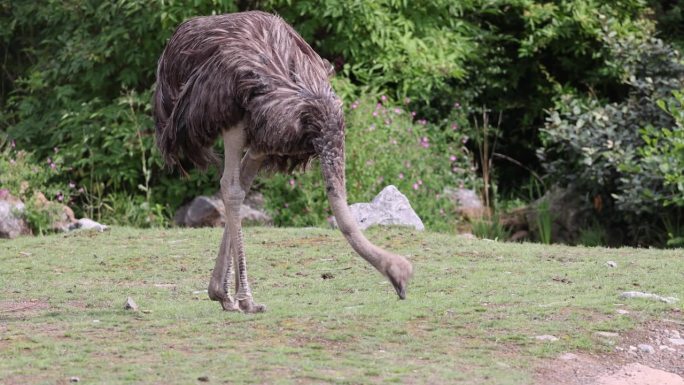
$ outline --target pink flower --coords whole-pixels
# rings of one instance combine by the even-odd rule
[[[64,198],[61,192],[59,193],[58,193],[56,197],[58,201],[61,201],[59,202],[63,201]]]
[[[451,126],[451,129],[454,131],[456,131],[458,128],[459,127],[457,123],[453,123]]]
[[[295,185],[295,181],[294,179],[290,179],[289,182],[289,184],[293,189]]]
[[[351,104],[350,108],[353,110],[357,108],[358,107],[358,103],[357,105],[355,101],[354,103]]]
[[[398,179],[404,179],[404,174],[403,173],[399,173],[398,177],[400,178]]]
[[[387,97],[384,95],[381,96],[381,101],[384,102],[387,100]]]
[[[70,182],[68,186],[73,189],[76,186],[74,182]]]
[[[7,189],[0,189],[0,199],[2,199],[6,198],[9,194],[9,190]]]
[[[391,142],[393,145],[397,145],[397,141],[394,139],[392,139]]]
[[[453,162],[456,161],[457,157],[455,155],[451,155],[449,159]]]
[[[373,111],[372,115],[375,117],[379,116],[378,115],[377,109],[376,111]]]
[[[80,193],[83,193],[84,191],[84,187],[83,189],[82,187],[78,189],[79,194]]]
[[[54,147],[53,149],[54,153],[58,153],[59,150],[58,147]]]
[[[10,159],[10,164],[14,164],[17,162],[13,159]]]
[[[384,121],[385,125],[389,126],[390,124],[391,126],[391,120],[387,119]]]
[[[420,141],[420,145],[424,148],[429,148],[430,145],[429,140],[427,137],[422,137]]]
[[[56,168],[56,164],[54,163],[50,163],[50,168],[53,170],[57,169]]]
[[[422,180],[418,180],[418,185],[422,185],[423,184]]]
[[[416,183],[414,183],[412,187],[414,190],[418,190],[419,189],[419,185]]]
[[[411,114],[412,117],[415,117],[416,116],[416,112],[414,111],[412,111]]]
[[[378,110],[382,108],[382,104],[381,103],[377,103],[376,106],[376,110]]]
[[[423,119],[421,119],[417,121],[418,124],[425,125],[427,124],[427,120]]]
[[[463,144],[467,143],[467,142],[469,138],[467,137],[463,137],[461,141],[462,141]]]
[[[454,109],[459,109],[461,106],[459,102],[455,102],[453,106]]]

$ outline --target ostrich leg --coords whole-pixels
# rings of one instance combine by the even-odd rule
[[[215,278],[223,274],[225,278],[218,281],[223,282],[226,291],[230,285],[232,264],[235,263],[236,295],[232,302],[230,296],[226,294],[227,301],[221,301],[225,310],[239,310],[250,313],[265,311],[265,306],[254,303],[248,280],[239,211],[247,191],[264,157],[247,152],[241,168],[240,157],[245,144],[245,134],[241,124],[223,132],[225,154],[224,155],[225,166],[223,175],[221,179],[221,191],[226,211],[226,225],[222,244],[226,245],[222,255],[224,262],[217,260],[212,280],[215,286]]]
[[[224,310],[231,311],[240,311],[239,305],[230,294],[230,290],[234,273],[234,266],[233,262],[235,254],[234,250],[230,245],[230,235],[227,221],[226,223],[221,244],[212,275],[208,291],[210,299],[220,301]],[[243,190],[247,195],[251,187],[252,183],[260,168],[265,156],[261,154],[255,154],[253,151],[249,150],[242,159],[240,170],[240,183]],[[228,207],[228,202],[224,199],[224,206]],[[228,217],[228,213],[226,213],[226,218]]]

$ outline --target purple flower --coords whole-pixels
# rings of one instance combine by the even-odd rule
[[[56,164],[54,163],[50,163],[50,168],[53,170],[57,169],[56,168]]]
[[[424,148],[429,148],[430,145],[429,140],[427,137],[422,137],[420,141],[420,145]]]
[[[411,116],[414,117],[415,117],[417,113],[415,111],[411,111]]]
[[[402,110],[399,108],[395,108],[394,111],[395,114],[401,114]]]
[[[76,185],[73,181],[71,182],[70,182],[68,186],[73,189],[73,187],[74,189]]]
[[[423,119],[419,119],[417,122],[418,124],[425,125],[427,124],[427,120]]]
[[[455,160],[456,162],[457,157],[455,155],[451,155],[450,157],[450,161],[454,162]]]
[[[56,197],[58,201],[62,202],[64,198],[64,197],[61,192],[59,192]]]
[[[384,95],[381,96],[381,101],[383,102],[387,101],[387,97]]]
[[[414,183],[412,187],[414,190],[418,190],[419,189],[419,185],[418,183]]]

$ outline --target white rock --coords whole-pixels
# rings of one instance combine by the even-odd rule
[[[553,342],[558,341],[558,338],[552,335],[537,335],[539,336],[535,336],[535,338],[536,340]]]
[[[606,265],[609,267],[613,268],[617,267],[617,263],[613,261],[608,261],[607,260]]]
[[[572,353],[565,353],[558,357],[562,360],[567,360],[565,361],[571,360],[575,360],[579,358],[578,356]]]
[[[92,229],[101,232],[108,230],[108,226],[99,223],[90,219],[86,218],[80,218],[82,219],[78,219],[75,228],[78,229],[88,230]]]
[[[136,311],[138,310],[138,306],[135,302],[131,297],[127,297],[127,299],[124,305],[124,309],[127,310],[131,310]]]
[[[622,309],[618,309],[616,312],[619,314],[624,315],[629,314],[629,311]]]
[[[648,344],[639,344],[638,347],[640,351],[646,353],[651,354],[655,352],[655,350],[653,346]]]
[[[676,330],[671,330],[670,333],[670,337],[673,338],[677,339],[681,338],[680,333]]]
[[[678,298],[674,297],[662,297],[662,296],[650,293],[634,291],[627,291],[629,292],[624,292],[620,294],[620,298],[641,298],[655,300],[671,304],[678,301]]]
[[[598,331],[600,332],[595,332],[595,335],[602,337],[611,338],[615,338],[619,337],[619,334],[617,333],[612,332]]]
[[[684,339],[680,338],[670,338],[668,339],[670,343],[671,344],[677,346],[684,346]]]
[[[373,225],[396,226],[403,226],[412,227],[420,231],[424,230],[424,226],[421,220],[412,208],[407,198],[393,185],[389,185],[382,190],[370,203],[361,203],[351,204],[350,209],[353,217],[357,222],[361,230],[363,230]],[[334,228],[338,226],[334,217],[331,221]]]

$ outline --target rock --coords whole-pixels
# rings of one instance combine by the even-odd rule
[[[578,356],[572,353],[563,353],[559,358],[559,359],[568,361],[571,360],[575,360],[579,358]]]
[[[529,232],[525,230],[517,230],[509,239],[509,241],[514,242],[522,241],[528,238],[529,238]]]
[[[451,199],[455,203],[457,212],[469,219],[480,219],[487,213],[487,209],[483,204],[478,194],[473,190],[458,188],[454,188],[446,187],[444,191],[443,195]]]
[[[26,220],[24,218],[22,214],[25,209],[24,203],[19,199],[11,195],[7,189],[0,189],[0,238],[8,238],[12,239],[17,237],[20,235],[30,235],[31,231]]]
[[[606,264],[608,267],[615,268],[617,267],[617,263],[613,261],[607,261]]]
[[[681,337],[679,331],[675,330],[671,330],[669,335],[670,335],[671,338],[680,339]]]
[[[670,347],[665,345],[660,345],[659,348],[660,351],[665,351],[671,353],[677,352],[676,351],[676,349]]]
[[[209,377],[207,376],[201,376],[197,378],[198,381],[203,382],[207,382],[209,381]]]
[[[80,381],[80,378],[75,376],[71,376],[69,380],[71,383],[75,383]]]
[[[600,332],[595,332],[595,335],[602,337],[609,338],[615,338],[619,337],[619,334],[617,333],[612,332],[598,331]]]
[[[424,230],[424,226],[421,220],[412,208],[407,198],[393,185],[389,185],[382,190],[370,203],[357,203],[350,206],[352,216],[357,222],[361,230],[363,230],[373,225],[394,226],[403,226],[412,227],[420,231]],[[337,221],[333,217],[331,221],[332,227],[337,227]]]
[[[651,354],[655,352],[655,350],[653,346],[648,344],[639,344],[638,347],[639,351],[646,353]]]
[[[137,304],[136,303],[131,297],[127,297],[127,299],[124,305],[124,309],[127,310],[137,311],[139,309]]]
[[[536,338],[534,339],[541,341],[546,341],[553,342],[558,341],[558,338],[552,335],[539,335],[534,337]]]
[[[620,297],[625,299],[634,298],[641,298],[655,300],[663,302],[670,304],[677,302],[679,298],[673,297],[663,297],[655,294],[643,292],[633,291],[626,292],[620,293]]]
[[[630,313],[629,311],[622,309],[617,309],[616,312],[621,315],[626,315]]]
[[[73,210],[69,207],[60,203],[48,200],[43,193],[37,192],[34,197],[35,203],[35,207],[40,210],[44,210],[49,213],[51,220],[50,230],[61,232],[66,232],[73,228],[76,221]]]
[[[677,346],[684,346],[684,339],[680,338],[670,338],[668,339],[670,343],[671,344]]]
[[[201,196],[197,197],[187,204],[178,209],[173,220],[177,226],[198,227],[222,227],[225,223],[225,207],[223,201],[218,195],[212,196]],[[240,217],[243,225],[272,225],[273,219],[262,210],[263,200],[263,196],[258,193],[252,193],[245,200],[245,204],[241,205],[240,212]]]
[[[70,230],[75,230],[79,229],[84,230],[95,230],[101,232],[108,230],[108,226],[99,223],[90,219],[86,218],[82,218],[77,220],[75,224],[70,227]]]

